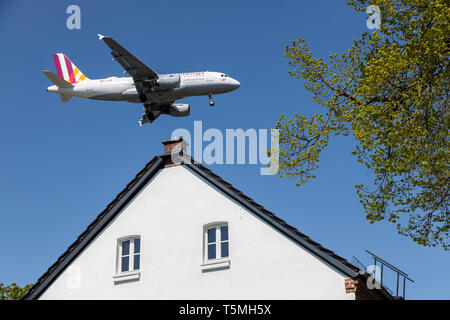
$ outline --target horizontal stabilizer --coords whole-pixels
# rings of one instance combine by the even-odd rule
[[[73,97],[69,95],[60,94],[61,102],[67,102]]]
[[[62,79],[52,72],[47,70],[45,70],[41,72],[43,72],[53,84],[60,88],[69,88],[74,86],[70,83]]]

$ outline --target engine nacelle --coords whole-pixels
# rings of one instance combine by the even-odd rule
[[[156,86],[160,88],[161,89],[172,89],[180,87],[180,75],[170,74],[168,75],[160,75],[156,81]]]
[[[175,103],[171,105],[169,109],[169,114],[174,117],[182,117],[189,116],[190,112],[190,105],[188,104],[183,104]]]

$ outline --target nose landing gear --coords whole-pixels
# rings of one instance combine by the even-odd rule
[[[208,95],[209,99],[209,104],[211,107],[214,106],[214,102],[212,96],[212,94],[210,94]]]

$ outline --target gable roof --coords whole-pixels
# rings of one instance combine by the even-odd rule
[[[95,219],[55,262],[36,282],[22,299],[30,300],[38,298],[51,284],[107,226],[155,175],[166,166],[172,166],[171,153],[166,153],[152,159],[116,197]],[[189,156],[180,154],[181,165],[186,168],[210,185],[217,189],[248,210],[325,263],[348,277],[355,278],[359,273],[359,268],[355,266],[329,249],[316,242],[259,204],[216,174],[199,163],[192,160]]]

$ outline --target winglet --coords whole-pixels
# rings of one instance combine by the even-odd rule
[[[103,40],[101,39],[105,38],[105,36],[100,34],[98,34],[99,40]]]

